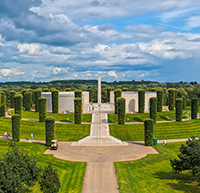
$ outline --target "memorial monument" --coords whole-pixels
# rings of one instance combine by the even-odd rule
[[[98,104],[101,104],[101,77],[99,75],[98,82]]]

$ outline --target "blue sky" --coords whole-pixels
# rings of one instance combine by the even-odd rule
[[[100,74],[103,81],[136,80],[150,80],[162,82],[195,81],[200,82],[200,0],[142,0],[138,1],[134,0],[75,0],[71,1],[67,0],[7,0],[5,1],[0,1],[0,81],[44,81],[70,79],[97,79]]]

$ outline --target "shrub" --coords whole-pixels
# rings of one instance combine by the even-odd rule
[[[176,102],[176,121],[177,121],[181,122],[182,120],[182,108],[183,100],[181,98],[177,98],[175,102]]]
[[[128,91],[128,88],[122,88],[122,91]]]
[[[32,92],[29,91],[24,93],[23,102],[24,107],[26,111],[30,111],[32,106]]]
[[[51,140],[54,140],[54,136],[55,124],[55,118],[51,117],[47,117],[45,120],[46,135],[46,145],[50,146],[51,142]]]
[[[145,91],[141,89],[142,90],[138,90],[138,112],[140,113],[144,113],[145,103]]]
[[[58,109],[59,101],[58,102],[59,98],[59,91],[57,90],[53,90],[52,93],[52,112],[54,113],[58,113]]]
[[[35,112],[39,112],[39,98],[41,98],[41,89],[36,89],[35,92]]]
[[[71,91],[71,88],[66,88],[65,91]]]
[[[13,108],[14,108],[15,104],[14,106],[14,101],[15,91],[11,90],[10,93],[10,107]]]
[[[162,112],[163,106],[163,90],[158,90],[157,93],[157,112]]]
[[[174,110],[175,104],[175,89],[171,88],[169,89],[168,90],[168,100],[169,110]]]
[[[122,93],[121,89],[117,89],[114,91],[114,95],[115,109],[115,114],[118,114],[118,109],[117,102],[117,98],[121,97]]]
[[[82,98],[75,98],[74,101],[74,116],[75,124],[81,124],[82,114]]]
[[[16,96],[15,94],[14,100],[15,114],[19,114],[21,119],[21,115],[22,101],[22,95],[21,94],[17,94]]]
[[[50,92],[50,89],[46,88],[42,91],[45,92]]]
[[[3,103],[0,107],[0,117],[5,117],[5,103]]]
[[[44,122],[46,117],[47,111],[46,109],[47,105],[47,99],[45,98],[40,98],[39,101],[39,122]]]
[[[167,91],[168,90],[164,89],[163,94],[163,106],[166,106],[167,104]]]
[[[186,99],[186,104],[187,106],[191,106],[191,99]]]
[[[154,120],[154,123],[156,123],[157,109],[157,98],[155,97],[151,97],[150,100],[150,118]]]
[[[20,141],[20,115],[18,114],[14,114],[12,117],[12,137],[13,141]]]
[[[1,104],[5,104],[4,103],[6,104],[6,96],[4,92],[1,92]]]
[[[82,100],[82,90],[76,90],[74,91],[75,95],[75,98],[81,98]]]
[[[29,89],[24,89],[21,91],[22,97],[22,105],[24,109],[25,107],[25,105],[27,101],[26,100],[24,97],[25,92],[29,92]]]
[[[112,89],[113,88],[109,87],[105,90],[107,90],[107,102],[110,103],[110,93]]]
[[[8,90],[6,93],[6,106],[9,107],[10,107],[10,92]]]
[[[118,124],[125,124],[125,102],[126,102],[125,98],[120,97],[117,99],[118,111]]]
[[[191,103],[191,119],[197,119],[198,107],[198,99],[196,98],[192,98]]]
[[[92,99],[93,95],[92,97],[93,93],[91,88],[88,89],[89,93],[89,102],[92,102]]]
[[[183,110],[187,109],[186,108],[186,98],[185,97],[181,98],[183,99]]]
[[[144,128],[145,138],[144,142],[145,140],[145,145],[147,146],[151,146],[153,145],[153,141],[154,125],[154,120],[149,118],[150,119],[146,119],[144,122]]]

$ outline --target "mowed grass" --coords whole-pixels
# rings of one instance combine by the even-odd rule
[[[159,154],[155,155],[149,155],[145,158],[138,160],[126,162],[118,162],[114,163],[115,169],[117,169],[116,177],[118,182],[121,186],[120,193],[147,193],[152,192],[159,193],[163,192],[170,193],[177,193],[186,192],[195,193],[200,192],[200,187],[197,182],[193,183],[191,182],[192,176],[190,172],[185,172],[177,174],[174,173],[170,164],[170,159],[177,158],[178,149],[180,148],[181,143],[168,143],[164,145],[158,145],[156,148]]]
[[[74,114],[69,113],[71,114],[54,113],[56,114],[52,113],[47,113],[47,117],[51,116],[55,118],[57,120],[55,121],[68,122],[74,122]],[[22,111],[22,118],[32,119],[36,119],[39,120],[39,112],[29,111]],[[91,122],[92,116],[92,114],[82,114],[82,122]],[[11,112],[10,110],[11,115],[15,114],[13,109]]]
[[[88,124],[79,125],[73,124],[55,123],[55,139],[59,140],[60,141],[77,141],[89,135],[90,133],[90,125]],[[21,120],[20,126],[21,130],[21,138],[26,139],[26,138],[30,139],[31,132],[34,136],[34,139],[41,140],[45,140],[45,123],[43,122],[29,121],[25,121]],[[10,131],[12,137],[12,120],[8,118],[2,118],[1,116],[0,121],[0,136],[4,135],[4,132],[7,131],[7,132]]]
[[[188,138],[192,136],[193,135],[199,138],[200,134],[200,119],[196,119],[198,120],[191,120],[180,122],[155,123],[154,127],[154,138],[155,136],[158,140],[167,139],[175,139]],[[137,124],[121,125],[115,124],[109,126],[110,132],[111,135],[123,141],[143,141],[144,139],[144,124]]]
[[[144,122],[144,120],[150,117],[149,113],[135,113],[131,114],[126,114],[125,121],[128,122]],[[169,111],[157,112],[157,119],[155,120],[160,121],[168,121],[175,120],[175,110],[173,110]],[[118,115],[116,114],[108,114],[108,121],[109,123],[113,123],[118,122]],[[184,120],[184,116],[186,112],[187,113],[190,115],[190,111],[183,111],[183,116],[182,116]]]
[[[53,155],[45,155],[43,154],[47,147],[43,145],[39,144],[31,143],[25,143],[19,142],[17,144],[20,149],[23,149],[29,152],[29,156],[30,155],[34,156],[38,160],[37,164],[43,166],[41,167],[47,166],[49,162],[51,162],[53,166],[53,167],[57,169],[59,174],[61,184],[60,193],[80,193],[82,192],[83,184],[87,163],[83,162],[74,162],[62,160],[53,157]],[[3,154],[6,154],[8,147],[8,141],[6,140],[0,140],[0,156],[1,158]],[[26,192],[39,193],[41,192],[39,184],[37,183],[34,187],[27,189]]]

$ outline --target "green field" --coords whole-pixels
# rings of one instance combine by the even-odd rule
[[[56,123],[55,126],[55,139],[59,140],[60,141],[77,141],[89,135],[90,133],[90,125],[88,124],[79,125],[73,124]],[[21,138],[26,139],[26,138],[30,139],[31,132],[34,136],[34,139],[41,140],[45,140],[45,123],[43,122],[29,121],[24,121],[22,120],[20,125],[21,129]],[[12,123],[11,119],[7,118],[2,118],[1,116],[0,121],[0,136],[4,135],[4,132],[7,131],[7,132],[10,131],[12,137]]]
[[[131,114],[126,114],[125,121],[128,122],[144,122],[145,119],[150,117],[149,113],[135,113]],[[157,112],[157,119],[155,120],[160,121],[168,121],[175,120],[175,110],[173,110],[169,111]],[[113,123],[118,122],[118,115],[116,114],[108,114],[108,121],[109,123]],[[186,112],[189,116],[190,115],[190,111],[189,110],[187,111],[183,111],[183,119],[185,114]]]
[[[50,116],[54,117],[57,120],[55,121],[68,122],[74,122],[74,114],[63,114],[59,113],[57,114],[51,113],[47,113],[47,117]],[[22,118],[32,119],[36,119],[39,120],[39,114],[38,112],[30,111],[22,111]],[[92,114],[82,114],[82,122],[91,122],[92,116]],[[11,112],[10,110],[11,115],[15,114],[13,109]]]
[[[155,148],[161,153],[157,155],[149,155],[145,158],[138,160],[126,162],[118,162],[114,163],[115,167],[117,171],[116,175],[118,183],[122,188],[118,191],[121,193],[147,193],[152,192],[158,193],[162,192],[171,193],[171,192],[176,193],[186,192],[195,193],[200,192],[200,186],[197,187],[198,183],[191,183],[192,176],[190,172],[186,172],[178,174],[173,173],[170,163],[170,159],[177,158],[178,149],[180,148],[181,143],[168,143],[164,145],[159,145]]]
[[[196,119],[198,120],[190,120],[182,122],[174,122],[160,123],[156,123],[154,126],[154,137],[161,140],[164,139],[175,139],[188,138],[192,136],[193,135],[199,138],[200,134],[200,119]],[[139,141],[144,140],[144,124],[135,124],[121,125],[115,124],[109,126],[110,130],[110,134],[115,137],[122,140],[123,141]]]
[[[39,144],[21,142],[16,144],[21,148],[19,149],[24,149],[30,153],[28,154],[34,156],[39,159],[38,164],[42,166],[42,167],[46,166],[50,162],[52,162],[53,167],[57,168],[60,178],[61,183],[61,187],[59,192],[62,193],[66,192],[67,193],[80,193],[82,192],[83,184],[87,163],[83,162],[74,162],[62,160],[55,158],[51,155],[45,155],[43,154],[47,147],[43,145]],[[5,140],[0,140],[0,157],[7,152],[8,147],[7,143],[9,142]],[[39,188],[40,188],[38,183],[35,186],[27,190],[26,192],[39,193],[41,192]]]

